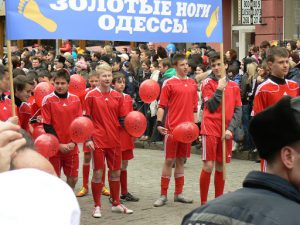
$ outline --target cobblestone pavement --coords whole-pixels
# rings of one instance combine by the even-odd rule
[[[160,192],[160,178],[164,155],[163,151],[144,149],[135,149],[135,158],[130,161],[128,171],[128,187],[129,191],[140,198],[140,201],[135,203],[131,202],[123,203],[129,208],[134,210],[134,214],[127,215],[111,213],[111,208],[107,196],[102,196],[102,218],[96,219],[91,216],[93,208],[93,201],[91,192],[86,196],[78,199],[82,210],[81,225],[121,225],[125,224],[132,225],[179,225],[184,215],[200,205],[199,188],[199,175],[202,163],[200,155],[192,154],[185,166],[185,182],[184,191],[185,195],[194,199],[194,203],[190,204],[174,203],[173,199],[174,185],[174,179],[171,179],[169,191],[169,200],[165,206],[157,208],[152,207],[154,202],[159,196]],[[227,179],[225,187],[225,192],[232,191],[241,187],[242,181],[247,173],[252,170],[259,170],[259,165],[252,161],[238,160],[233,159],[231,164],[227,168]],[[213,198],[214,194],[213,179],[211,183],[209,195],[209,199]],[[76,193],[81,185],[82,180],[81,165],[80,170],[79,180],[76,187]],[[81,163],[83,154],[81,152]]]

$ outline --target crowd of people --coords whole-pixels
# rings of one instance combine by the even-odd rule
[[[206,206],[211,175],[214,169],[215,198],[223,195],[225,183],[223,172],[222,141],[226,141],[226,163],[230,162],[233,149],[249,151],[258,151],[262,160],[262,171],[274,171],[274,158],[263,150],[270,150],[256,134],[260,132],[256,126],[249,132],[251,117],[259,117],[260,112],[273,105],[286,95],[293,97],[299,96],[300,74],[300,40],[296,42],[288,42],[286,46],[271,46],[267,40],[260,45],[251,47],[249,54],[240,62],[234,49],[228,50],[224,55],[224,62],[222,55],[203,43],[193,43],[191,49],[180,51],[172,44],[162,47],[150,42],[131,49],[123,48],[118,52],[112,45],[100,46],[101,52],[84,51],[71,46],[70,40],[65,40],[58,54],[50,47],[34,45],[31,50],[25,49],[14,52],[12,57],[15,103],[17,116],[13,116],[9,88],[9,75],[5,58],[0,66],[0,120],[17,124],[31,136],[38,125],[42,125],[46,133],[54,134],[60,142],[59,152],[48,160],[53,168],[47,170],[60,177],[62,168],[67,178],[66,182],[74,190],[78,179],[79,159],[80,151],[84,152],[83,173],[83,186],[76,195],[83,198],[91,189],[94,202],[93,218],[101,218],[101,193],[109,195],[112,206],[112,212],[130,214],[134,212],[122,203],[126,201],[139,201],[138,197],[130,193],[127,186],[127,165],[134,156],[134,140],[125,130],[124,119],[128,113],[134,110],[142,112],[147,119],[147,129],[139,140],[154,142],[164,140],[165,158],[161,175],[161,192],[159,198],[153,203],[154,207],[165,206],[168,200],[168,190],[173,168],[175,185],[174,201],[186,204],[194,202],[183,194],[184,180],[184,163],[190,155],[191,145],[179,142],[173,138],[172,132],[176,126],[184,122],[196,123],[200,130],[199,138],[202,149],[203,165],[199,175],[200,199],[201,205]],[[95,129],[92,135],[83,145],[83,150],[79,149],[77,143],[72,140],[68,127],[74,119],[83,115],[90,118],[94,125]],[[159,98],[148,104],[144,103],[139,94],[139,85],[148,78],[158,82],[161,89]],[[86,94],[82,97],[69,93],[70,77],[74,74],[80,74],[86,81]],[[54,85],[54,92],[44,97],[42,105],[38,105],[33,95],[35,86],[42,81]],[[296,136],[291,142],[284,141],[271,145],[270,152],[276,149],[276,154],[285,145],[298,140]],[[222,95],[225,95],[225,134],[222,133]],[[89,188],[90,161],[93,161],[93,173]],[[106,167],[109,190],[105,187]]]

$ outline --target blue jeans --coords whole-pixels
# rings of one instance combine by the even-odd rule
[[[251,115],[251,108],[249,104],[247,105],[242,105],[242,123],[245,135],[244,138],[243,144],[243,148],[246,150],[251,150],[255,148],[255,146],[253,142],[252,138],[249,132],[249,126],[251,118],[250,113]]]

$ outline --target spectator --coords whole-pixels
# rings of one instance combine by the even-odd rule
[[[255,171],[250,172],[245,179],[243,183],[243,188],[231,193],[225,195],[212,201],[201,207],[194,210],[183,218],[182,225],[197,224],[251,224],[255,225],[288,224],[298,224],[300,220],[300,214],[298,213],[300,209],[300,181],[299,183],[300,163],[300,98],[292,98],[288,96],[284,96],[278,103],[256,115],[253,119],[250,125],[250,132],[258,149],[260,157],[267,160],[268,164],[266,173]]]

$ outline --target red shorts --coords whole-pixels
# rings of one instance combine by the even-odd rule
[[[122,152],[122,160],[130,160],[134,158],[133,150],[131,149],[123,151]]]
[[[164,140],[164,144],[165,158],[189,158],[190,156],[191,148],[191,144],[187,144],[175,141],[172,135],[166,134]]]
[[[79,157],[78,153],[76,154],[59,154],[49,159],[50,162],[53,166],[59,178],[61,175],[61,170],[63,167],[64,174],[68,177],[78,177],[79,161]]]
[[[100,149],[102,148],[97,148],[92,152],[93,162],[93,166],[94,170],[96,170],[103,169],[105,166],[105,158],[109,169],[113,171],[120,170],[121,168],[122,153],[120,148],[108,148]]]
[[[85,142],[83,145],[83,152],[86,153],[90,153],[92,151],[87,147],[86,146]]]
[[[202,160],[207,161],[216,161],[220,163],[222,163],[223,162],[222,157],[222,141],[221,137],[217,137],[213,136],[202,135]],[[232,139],[228,140],[226,140],[226,162],[229,163],[231,159],[232,149]]]

